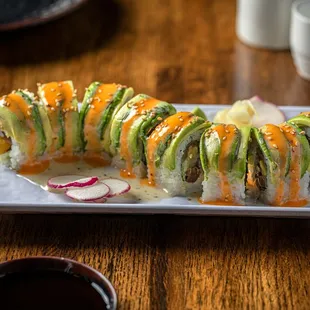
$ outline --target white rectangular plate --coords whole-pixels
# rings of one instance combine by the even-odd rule
[[[135,214],[170,214],[222,216],[246,216],[279,217],[302,218],[310,218],[310,206],[298,208],[259,206],[244,206],[240,207],[234,206],[222,206],[202,205],[189,201],[185,198],[175,198],[167,199],[157,202],[150,202],[146,204],[141,204],[137,203],[133,204],[128,203],[124,204],[98,204],[70,203],[64,200],[61,195],[57,195],[43,190],[39,187],[17,176],[12,171],[5,171],[0,173],[0,212],[11,213],[94,213]],[[200,105],[207,115],[208,119],[212,120],[215,113],[219,110],[230,106],[218,105]],[[305,110],[305,107],[289,107],[281,106],[280,108],[284,113],[287,118],[293,117]],[[181,111],[191,111],[196,105],[175,104],[176,108]]]

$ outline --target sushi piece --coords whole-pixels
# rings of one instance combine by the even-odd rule
[[[200,145],[200,155],[202,166],[204,173],[204,179],[202,183],[203,191],[201,198],[201,202],[207,204],[236,205],[244,205],[246,200],[247,159],[249,140],[250,142],[251,126],[246,126],[239,129],[234,124],[214,124],[208,129],[207,129],[201,138]]]
[[[46,155],[46,151],[50,146],[52,142],[49,124],[47,116],[35,99],[34,94],[24,90],[14,91],[8,95],[4,96],[0,99],[0,162],[7,167],[17,171],[21,174],[32,174],[42,172],[48,168],[49,164],[48,159]]]
[[[84,160],[94,166],[98,166],[110,164],[111,160],[111,153],[110,149],[111,141],[110,133],[113,120],[118,112],[125,103],[132,98],[134,91],[132,88],[113,83],[114,84],[106,84],[98,82],[93,82],[88,88],[85,94],[81,109],[79,123],[79,131],[82,142],[84,152]]]
[[[164,119],[177,112],[171,104],[143,94],[140,94],[131,99],[128,103],[123,106],[114,119],[111,129],[111,151],[114,156],[113,161],[113,165],[121,169],[121,175],[124,177],[138,177],[142,178],[146,176],[145,155],[145,149],[146,141],[148,137],[157,124],[161,123]]]
[[[201,193],[202,188],[201,184],[203,177],[203,171],[201,165],[199,156],[200,152],[199,147],[199,142],[202,134],[211,123],[189,112],[179,112],[163,120],[154,130],[147,140],[146,155],[147,160],[148,184],[152,186],[156,186],[162,188],[172,196],[184,196],[191,195],[195,193]]]
[[[78,160],[81,149],[81,142],[78,130],[78,122],[79,118],[78,103],[72,81],[61,81],[59,82],[52,82],[44,84],[38,84],[38,93],[40,100],[41,107],[43,108],[48,116],[49,123],[52,134],[53,142],[49,150],[48,150],[50,157],[59,162],[69,162]]]
[[[260,198],[264,203],[274,206],[286,206],[297,207],[306,205],[308,202],[309,171],[310,150],[309,145],[305,136],[301,129],[289,123],[284,123],[277,126],[276,125],[268,124],[259,129],[254,128],[254,135],[258,145],[256,165],[254,165],[256,183],[259,189]]]

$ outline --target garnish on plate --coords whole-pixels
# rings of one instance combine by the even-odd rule
[[[238,100],[229,108],[221,110],[216,114],[213,120],[216,124],[217,123],[233,124],[239,128],[243,127],[248,126],[260,127],[267,123],[279,124],[285,121],[284,115],[280,109],[275,105],[271,103],[262,100],[259,96],[255,96],[251,98],[246,100]]]

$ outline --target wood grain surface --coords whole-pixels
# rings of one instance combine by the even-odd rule
[[[310,283],[310,220],[282,219],[161,216],[45,215],[0,215],[0,260],[39,255],[65,256],[86,263],[104,273],[116,288],[121,309],[310,309],[309,287]],[[36,92],[36,83],[54,80],[72,79],[78,91],[79,99],[83,97],[85,87],[92,81],[117,82],[133,86],[137,93],[142,92],[170,102],[205,103],[218,103],[225,104],[257,94],[268,100],[280,105],[310,105],[310,83],[303,80],[297,75],[289,51],[274,52],[249,48],[238,41],[235,35],[235,1],[225,0],[151,0],[121,0],[117,1],[93,0],[71,15],[49,24],[16,32],[0,33],[0,96],[17,88],[27,88]]]

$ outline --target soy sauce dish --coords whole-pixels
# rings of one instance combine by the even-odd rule
[[[76,309],[99,310],[106,309],[115,310],[117,306],[117,298],[115,290],[109,281],[100,273],[94,269],[86,265],[69,259],[54,257],[30,257],[8,261],[0,264],[0,307],[4,310],[8,309],[13,310],[17,309],[30,310],[42,309],[49,310]]]

